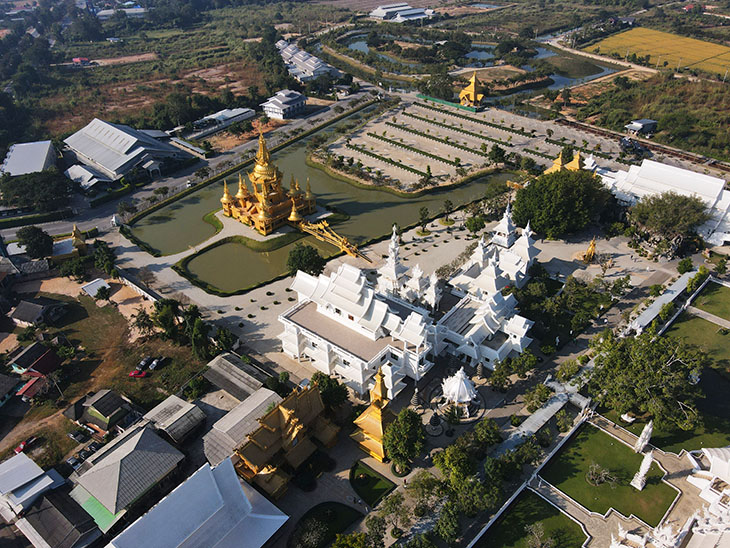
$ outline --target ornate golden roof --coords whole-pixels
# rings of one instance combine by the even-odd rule
[[[259,133],[259,148],[256,157],[256,161],[253,174],[256,178],[263,179],[272,179],[277,177],[277,169],[270,161],[270,154],[267,148],[263,133]]]
[[[307,177],[306,190],[304,197],[306,200],[310,200],[314,198],[314,196],[311,190],[311,187],[309,179]]]
[[[228,204],[232,202],[232,199],[228,189],[227,183],[228,182],[224,180],[224,192],[222,197],[221,200],[220,200],[222,204]]]
[[[246,186],[241,174],[239,172],[238,191],[235,197],[238,199],[243,199],[247,197],[248,197],[249,193],[248,189]]]

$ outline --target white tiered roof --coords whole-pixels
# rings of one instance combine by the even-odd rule
[[[443,394],[447,401],[452,403],[463,404],[468,403],[477,397],[477,392],[472,381],[467,376],[463,367],[454,375],[444,380],[442,384]]]

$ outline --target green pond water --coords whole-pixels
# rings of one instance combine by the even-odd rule
[[[293,173],[303,185],[308,177],[319,205],[333,206],[347,213],[351,218],[334,226],[337,232],[357,243],[386,235],[396,221],[403,227],[418,222],[419,209],[424,206],[434,213],[442,210],[444,200],[449,199],[457,207],[479,198],[490,184],[508,180],[510,174],[497,174],[485,177],[453,189],[430,193],[420,197],[402,198],[381,190],[359,188],[329,176],[321,170],[307,166],[305,162],[307,138],[271,155],[272,159],[283,173],[286,186]],[[214,228],[202,220],[206,214],[219,208],[223,184],[222,180],[183,198],[143,218],[131,228],[135,236],[166,255],[178,253],[201,243],[215,234]],[[287,256],[294,243],[271,252],[256,252],[241,244],[227,243],[203,253],[188,263],[189,270],[201,279],[225,291],[234,291],[262,282],[284,273]],[[309,237],[299,241],[318,246],[323,255],[331,255],[336,251],[330,246]],[[321,131],[333,131],[331,127]],[[237,180],[237,175],[228,179]]]

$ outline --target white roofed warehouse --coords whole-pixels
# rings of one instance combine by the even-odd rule
[[[0,174],[7,174],[11,176],[18,176],[43,171],[55,165],[56,153],[51,140],[25,143],[20,143],[10,146],[4,162],[0,166]]]
[[[164,163],[189,158],[189,155],[180,149],[142,132],[125,125],[109,123],[95,118],[87,125],[64,141],[72,155],[80,162],[96,170],[112,180],[118,180],[136,168],[144,169],[152,176],[161,175],[161,168]]]

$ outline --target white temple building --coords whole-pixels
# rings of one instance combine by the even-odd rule
[[[704,500],[725,510],[730,512],[730,446],[721,448],[703,448],[686,454],[692,465],[694,472],[686,479],[700,490],[700,497]]]
[[[711,245],[722,245],[730,240],[730,191],[725,189],[725,181],[719,178],[650,160],[644,159],[640,166],[632,166],[627,170],[612,171],[598,166],[592,154],[585,161],[585,169],[595,172],[623,205],[633,205],[645,196],[671,191],[681,195],[700,197],[705,204],[711,217],[707,222],[698,229],[698,233]]]
[[[367,393],[380,366],[383,371],[389,399],[393,399],[405,387],[404,378],[419,380],[432,368],[436,356],[447,352],[474,366],[480,362],[489,369],[512,353],[524,351],[533,340],[526,336],[533,322],[517,314],[517,301],[513,295],[504,296],[500,290],[509,285],[524,285],[537,252],[529,225],[518,238],[508,209],[490,245],[481,240],[468,263],[450,281],[451,286],[445,291],[435,274],[427,277],[418,264],[409,270],[401,261],[399,239],[395,229],[390,240],[388,258],[379,269],[377,287],[371,287],[362,271],[352,265],[342,264],[335,273],[315,277],[300,271],[291,286],[298,296],[298,303],[278,317],[285,330],[279,335],[285,354],[326,374],[335,376],[360,395]]]

